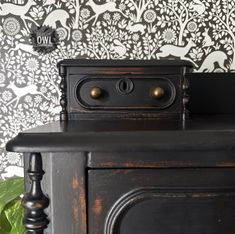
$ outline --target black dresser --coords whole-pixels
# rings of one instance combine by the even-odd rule
[[[24,152],[26,173],[25,182],[27,193],[23,201],[26,211],[24,222],[27,229],[27,234],[196,234],[233,234],[235,230],[234,226],[235,214],[235,133],[234,96],[232,86],[234,82],[231,75],[223,82],[223,74],[190,74],[192,66],[186,61],[112,61],[64,60],[58,64],[59,72],[62,78],[61,85],[61,120],[20,133],[6,145],[8,151]]]

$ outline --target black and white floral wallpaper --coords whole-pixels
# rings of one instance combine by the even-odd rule
[[[235,0],[230,0],[1,0],[0,7],[0,174],[2,179],[16,175],[23,175],[21,155],[14,153],[8,153],[4,150],[6,142],[13,137],[20,131],[58,119],[56,114],[60,111],[59,102],[60,93],[58,87],[60,80],[57,71],[56,65],[59,60],[67,58],[114,59],[159,59],[168,58],[189,60],[195,64],[195,72],[229,72],[235,70]],[[47,25],[56,29],[59,35],[60,42],[57,50],[45,55],[39,54],[33,50],[29,38],[29,34],[35,27],[41,25]]]

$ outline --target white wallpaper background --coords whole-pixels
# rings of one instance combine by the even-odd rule
[[[5,144],[20,131],[55,120],[60,110],[59,103],[60,92],[58,86],[60,81],[56,66],[57,62],[66,58],[117,59],[160,59],[164,58],[185,59],[194,63],[196,72],[229,72],[235,70],[235,0],[229,0],[100,0],[1,0],[0,9],[0,178],[4,179],[16,175],[23,175],[21,154],[5,152]],[[29,33],[34,27],[41,25],[48,25],[57,29],[60,39],[60,43],[57,49],[51,53],[46,55],[37,54],[32,48],[29,39]]]

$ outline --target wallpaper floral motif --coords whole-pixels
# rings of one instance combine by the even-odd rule
[[[22,175],[22,160],[20,154],[7,152],[4,150],[6,142],[13,137],[20,131],[58,119],[60,93],[58,86],[60,80],[57,70],[56,65],[59,60],[67,58],[114,59],[185,59],[195,64],[195,72],[227,72],[235,70],[235,0],[229,0],[99,0],[1,0],[0,7],[0,172],[2,179],[15,175]],[[43,55],[34,51],[30,43],[29,34],[35,27],[42,25],[47,25],[57,29],[60,40],[58,48],[49,54]]]

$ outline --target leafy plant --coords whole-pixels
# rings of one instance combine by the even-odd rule
[[[25,230],[22,221],[24,214],[24,210],[21,204],[21,197],[20,197],[23,193],[24,189],[24,185],[23,178],[11,178],[9,179],[4,181],[0,181],[0,233],[3,234],[25,234]]]

